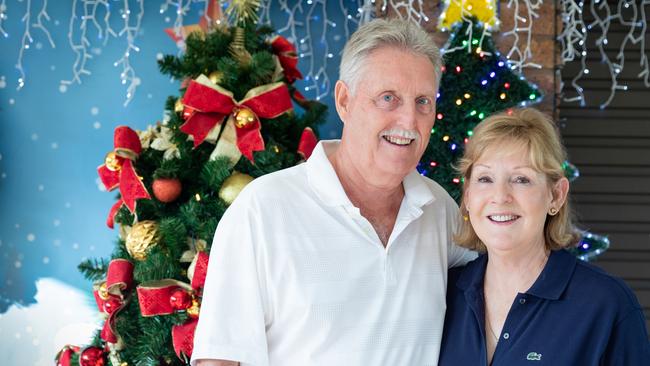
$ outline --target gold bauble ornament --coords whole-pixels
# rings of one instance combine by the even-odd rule
[[[111,171],[117,171],[121,169],[121,165],[117,155],[113,150],[106,155],[105,160],[105,166]]]
[[[195,299],[192,300],[192,305],[187,309],[187,313],[190,317],[195,318],[199,318],[200,308],[199,302]]]
[[[212,83],[217,84],[218,84],[222,81],[223,75],[224,74],[220,71],[214,71],[210,73],[208,77]]]
[[[149,250],[157,244],[159,239],[158,234],[158,225],[155,221],[149,220],[141,221],[133,225],[126,239],[126,248],[129,254],[135,259],[140,261],[145,260]]]
[[[178,98],[175,103],[174,108],[174,112],[177,113],[182,113],[184,110],[184,106],[181,98]]]
[[[108,300],[109,298],[109,293],[107,287],[106,282],[102,282],[98,289],[98,296],[103,300]]]
[[[247,184],[254,180],[254,178],[246,174],[234,171],[232,175],[225,180],[221,187],[219,191],[219,197],[229,205],[231,204]]]
[[[246,108],[242,108],[237,111],[235,115],[235,124],[238,128],[242,128],[245,127],[251,123],[255,121],[255,114],[251,110]]]

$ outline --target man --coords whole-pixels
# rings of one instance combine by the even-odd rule
[[[323,365],[433,365],[437,363],[445,310],[446,273],[448,267],[473,259],[474,255],[449,243],[459,215],[456,204],[440,186],[417,173],[415,168],[426,147],[434,123],[435,105],[441,62],[439,52],[427,34],[417,26],[398,20],[374,20],[358,29],[345,46],[341,63],[341,77],[335,88],[336,109],[344,125],[341,141],[321,141],[307,163],[256,179],[242,192],[223,217],[215,234],[193,354],[193,365]]]

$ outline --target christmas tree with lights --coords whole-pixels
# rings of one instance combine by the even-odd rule
[[[436,122],[432,130],[429,144],[418,166],[419,172],[433,179],[444,187],[456,201],[460,199],[462,185],[461,179],[454,167],[458,159],[462,156],[465,144],[472,135],[472,131],[478,123],[492,114],[516,107],[523,107],[539,102],[543,96],[536,86],[527,82],[523,76],[514,72],[506,59],[502,58],[496,49],[489,28],[489,24],[480,21],[476,18],[468,18],[455,24],[445,49],[443,69],[436,109]],[[608,238],[586,232],[579,244],[570,250],[575,255],[584,260],[592,259],[606,250],[609,246]],[[565,175],[571,180],[578,178],[579,172],[570,162],[564,162]]]
[[[192,352],[194,330],[200,314],[201,296],[212,238],[221,216],[243,188],[256,177],[298,164],[308,158],[318,139],[312,130],[325,119],[326,107],[320,103],[306,100],[291,84],[300,77],[294,46],[282,37],[274,36],[271,27],[257,26],[257,0],[232,1],[226,12],[231,24],[221,16],[221,9],[214,0],[199,24],[168,32],[186,48],[182,56],[166,56],[158,63],[162,72],[182,81],[180,96],[167,99],[165,120],[140,132],[122,125],[114,131],[114,147],[97,171],[107,190],[119,190],[117,201],[108,215],[108,227],[119,225],[119,238],[110,259],[85,261],[79,267],[86,277],[94,282],[93,294],[105,321],[90,345],[85,347],[67,346],[55,357],[57,365],[103,366],[148,365],[187,365]],[[301,113],[294,112],[294,105],[301,106]]]

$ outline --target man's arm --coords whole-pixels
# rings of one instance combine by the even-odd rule
[[[200,359],[202,360],[197,360],[196,365],[197,366],[239,366],[239,362],[222,360],[216,360]]]

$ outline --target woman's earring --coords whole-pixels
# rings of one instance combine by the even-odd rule
[[[554,207],[553,207],[549,210],[549,214],[552,216],[556,215],[558,213],[558,209],[557,209]]]

